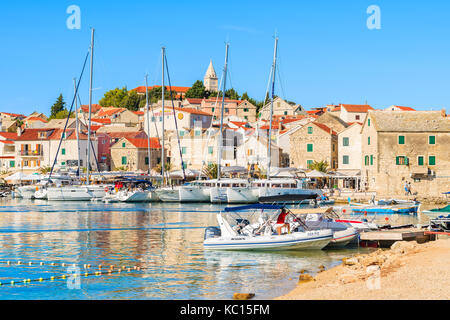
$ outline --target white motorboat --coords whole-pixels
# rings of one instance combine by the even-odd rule
[[[210,203],[257,203],[258,199],[253,190],[249,181],[245,179],[221,179],[219,180],[209,180],[207,181],[210,188]]]
[[[268,179],[254,180],[251,184],[254,189],[255,195],[258,199],[264,197],[278,196],[285,195],[305,195],[316,194],[321,197],[323,194],[322,190],[318,189],[305,189],[302,180],[298,179],[286,178],[279,178],[275,179]]]
[[[47,189],[45,188],[40,188],[36,190],[33,197],[37,200],[47,200]]]
[[[15,191],[15,197],[25,199],[34,199],[34,195],[38,187],[37,185],[28,185],[24,186],[21,186],[16,188]]]
[[[159,199],[163,202],[209,202],[210,198],[209,187],[206,181],[197,181],[191,183],[180,186],[162,188],[155,190],[155,192]]]
[[[118,201],[123,202],[146,202],[157,201],[158,199],[157,195],[156,195],[154,190],[142,190],[139,189],[130,191],[126,190],[122,190],[118,192],[117,191],[116,197]]]
[[[58,188],[56,187],[47,187],[47,197],[49,201],[89,201],[96,198],[100,199],[104,198],[109,188],[113,188],[113,186],[97,185],[75,185],[71,186],[67,186]]]
[[[333,233],[331,229],[314,230],[302,232],[295,232],[280,234],[274,233],[273,227],[271,218],[264,220],[261,215],[257,222],[252,224],[246,219],[235,219],[233,227],[223,216],[221,212],[217,214],[218,227],[208,227],[205,232],[204,249],[227,250],[310,250],[314,249],[319,250],[328,245],[333,238]],[[269,209],[274,208],[279,210],[279,207],[263,205],[241,207],[245,210],[249,208],[255,208],[259,209],[263,207]],[[295,230],[299,226],[298,222],[291,222],[291,230]],[[240,210],[240,208],[233,208],[229,211]]]
[[[302,224],[308,228],[308,230],[329,229],[333,230],[333,238],[327,247],[344,247],[357,238],[359,234],[358,230],[348,223],[336,221],[337,215],[334,214],[332,207],[326,208],[316,208],[294,209],[289,210],[297,217],[302,220]]]

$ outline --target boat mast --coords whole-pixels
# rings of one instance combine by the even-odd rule
[[[146,126],[147,124],[148,145],[148,173],[150,177],[151,169],[151,156],[150,137],[150,117],[149,108],[148,89],[148,75],[147,73],[145,77],[146,93],[146,105],[147,121]]]
[[[90,156],[91,126],[91,119],[92,99],[92,95],[93,73],[93,68],[94,46],[94,34],[95,30],[93,27],[92,31],[91,40],[91,52],[90,71],[90,75],[89,96],[89,114],[88,133],[88,137],[87,146],[88,150],[87,157],[87,178],[86,182],[88,186],[90,182],[89,174],[90,172]]]
[[[79,177],[81,172],[80,167],[80,148],[79,131],[79,127],[78,110],[77,93],[77,91],[76,78],[73,79],[74,83],[74,87],[75,101],[75,107],[76,127],[76,131],[77,145],[78,165],[78,172],[77,176]]]
[[[164,84],[165,72],[165,47],[162,47],[162,133],[161,154],[161,163],[162,183],[163,187],[165,184],[165,156],[164,158],[165,150],[165,108],[164,104],[165,104],[164,98],[165,92]]]
[[[271,98],[270,119],[269,129],[268,142],[268,150],[267,152],[268,156],[267,175],[267,179],[270,180],[271,158],[271,147],[272,133],[273,113],[274,95],[275,85],[276,65],[277,55],[278,37],[275,37],[274,55],[272,69],[272,93]]]
[[[217,165],[217,180],[220,180],[221,176],[221,161],[223,145],[223,124],[224,110],[225,100],[226,82],[227,74],[228,54],[229,44],[227,41],[226,46],[225,63],[223,73],[223,80],[222,99],[221,116],[219,134],[218,144]]]

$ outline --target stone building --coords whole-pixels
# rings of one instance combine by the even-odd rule
[[[362,180],[368,190],[375,191],[380,195],[405,195],[404,186],[406,181],[411,183],[413,193],[420,195],[438,196],[450,189],[450,118],[445,115],[445,110],[441,111],[370,111],[362,128]]]
[[[339,171],[346,170],[361,170],[361,158],[362,142],[361,133],[362,123],[356,122],[347,128],[342,131],[338,134],[338,150],[339,158],[338,165]]]
[[[161,161],[161,147],[157,138],[150,138],[151,160],[149,163],[148,150],[148,138],[134,138],[124,137],[112,146],[111,147],[111,170],[116,170],[120,168],[130,171],[136,171],[140,170],[148,172],[150,162],[150,169],[156,167]]]
[[[348,123],[343,120],[338,116],[330,112],[327,112],[315,119],[315,123],[318,123],[323,124],[339,133],[348,127]]]
[[[283,116],[290,116],[298,114],[306,114],[305,110],[302,106],[298,104],[290,103],[279,97],[275,97],[273,105],[273,115],[276,116],[278,115]],[[262,107],[261,112],[261,118],[269,121],[270,117],[271,104],[270,100],[267,104]]]
[[[316,121],[305,125],[291,134],[290,137],[290,157],[291,167],[294,167],[306,169],[311,164],[315,161],[327,161],[330,169],[336,169],[338,165],[338,139],[337,132],[325,125]]]
[[[204,85],[206,90],[212,92],[217,92],[219,91],[218,84],[218,79],[217,75],[215,71],[211,60],[205,75],[204,78]]]

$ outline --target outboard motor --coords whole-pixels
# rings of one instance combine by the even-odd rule
[[[221,231],[219,227],[207,227],[205,230],[204,240],[211,238],[216,238],[221,236]]]

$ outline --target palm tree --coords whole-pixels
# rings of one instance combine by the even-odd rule
[[[51,167],[47,166],[39,168],[39,172],[44,175],[45,174],[46,174],[51,172]]]
[[[314,163],[309,164],[308,168],[312,170],[316,170],[317,171],[326,173],[328,170],[329,165],[327,161],[323,161],[323,160],[319,162],[317,161],[312,162]]]
[[[170,162],[166,162],[165,165],[165,171],[166,173],[172,170],[172,164]],[[161,163],[159,163],[152,169],[155,171],[159,173],[161,173],[162,169]]]
[[[218,171],[218,167],[216,163],[212,163],[207,166],[208,167],[203,167],[202,171],[202,175],[206,176],[209,179],[217,179]]]

